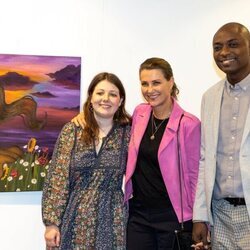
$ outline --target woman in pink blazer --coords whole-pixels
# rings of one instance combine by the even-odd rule
[[[175,249],[175,236],[174,231],[180,229],[180,223],[183,219],[185,229],[192,231],[192,211],[198,174],[198,169],[200,152],[200,121],[193,115],[184,111],[176,102],[177,96],[179,91],[174,81],[172,70],[168,62],[160,58],[149,58],[141,64],[140,71],[141,91],[147,103],[137,106],[134,112],[127,164],[125,183],[125,202],[129,202],[129,216],[127,228],[127,250],[156,250],[160,249],[169,250]],[[182,182],[182,191],[180,191],[180,186],[178,164],[178,143],[177,135],[179,135],[179,142]],[[183,209],[181,209],[181,192],[182,196]]]

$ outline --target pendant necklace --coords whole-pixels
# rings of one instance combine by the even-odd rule
[[[160,122],[161,123],[157,126],[155,122],[153,112],[152,113],[152,118],[151,116],[152,126],[152,135],[150,136],[150,140],[154,140],[155,139],[155,135],[156,133],[159,129],[166,119],[168,119],[171,112],[170,112],[166,118]]]

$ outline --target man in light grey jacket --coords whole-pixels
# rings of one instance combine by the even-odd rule
[[[196,249],[208,249],[207,234],[207,224],[210,224],[212,233],[212,250],[231,249],[250,249],[250,222],[249,218],[250,212],[250,113],[249,109],[250,97],[250,35],[248,29],[240,23],[227,23],[220,28],[215,34],[213,40],[213,53],[214,59],[218,67],[226,74],[226,78],[210,88],[204,95],[202,100],[201,115],[202,128],[201,149],[201,155],[199,171],[199,176],[196,194],[193,217],[194,224],[193,231],[193,238],[196,244]]]

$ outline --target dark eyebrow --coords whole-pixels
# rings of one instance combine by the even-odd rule
[[[234,39],[231,39],[225,42],[228,42],[226,43],[238,41],[240,40],[236,38],[232,38]],[[215,45],[222,44],[222,42],[218,41],[216,41],[212,44]]]
[[[234,38],[236,39],[231,39],[228,41],[226,42],[232,42],[239,41],[239,39],[238,39]]]

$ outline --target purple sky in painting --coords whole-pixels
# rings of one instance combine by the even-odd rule
[[[37,114],[39,114],[39,119],[43,119],[46,112],[48,121],[45,127],[40,131],[32,131],[26,128],[21,117],[15,117],[0,124],[0,147],[4,147],[17,144],[21,146],[25,145],[31,137],[35,137],[40,145],[49,147],[51,153],[59,132],[64,124],[69,121],[79,112],[80,96],[80,69],[68,71],[63,71],[67,66],[74,65],[73,69],[81,64],[81,57],[49,56],[15,55],[0,54],[0,79],[1,77],[0,85],[4,87],[5,93],[6,103],[11,103],[23,97],[28,95],[33,97],[37,103]],[[25,84],[26,88],[20,88],[23,77],[28,77],[28,81]],[[52,75],[59,71],[59,78],[53,78]],[[14,77],[4,78],[4,76],[8,76],[8,72],[16,72],[10,75]],[[69,77],[71,72],[76,73],[76,77]]]
[[[40,107],[70,108],[79,106],[80,98],[80,82],[72,82],[66,83],[62,81],[56,81],[47,75],[63,69],[68,65],[72,65],[77,66],[81,64],[81,57],[48,56],[24,55],[10,55],[0,54],[0,76],[3,76],[9,72],[16,72],[22,76],[26,76],[37,83],[30,86],[27,83],[27,90],[23,95],[31,95],[37,102]],[[8,88],[6,85],[5,87],[6,91]],[[17,82],[17,78],[14,82]]]
[[[76,66],[79,65],[79,57],[74,57],[54,56],[47,56],[27,55],[20,55],[0,54],[0,59],[1,65],[5,65],[8,66],[13,65],[13,61],[17,65],[24,65],[31,62],[35,64],[45,64],[50,65],[51,70],[52,69],[57,70],[66,65],[72,64]]]

